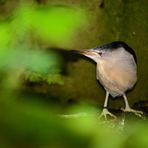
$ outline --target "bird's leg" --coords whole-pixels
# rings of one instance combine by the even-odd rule
[[[106,95],[105,99],[104,106],[102,113],[100,114],[99,118],[104,117],[105,119],[106,121],[107,119],[107,115],[112,117],[112,118],[116,119],[116,116],[109,112],[107,108],[108,104],[109,93],[110,92],[106,91]]]
[[[122,111],[127,112],[131,112],[140,117],[142,117],[143,112],[141,111],[135,110],[130,107],[126,96],[125,93],[123,96],[125,104],[125,108],[123,108],[125,109],[121,108]]]

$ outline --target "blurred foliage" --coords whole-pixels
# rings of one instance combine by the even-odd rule
[[[0,146],[4,148],[7,147],[31,147],[41,148],[45,147],[67,148],[71,147],[73,148],[77,147],[96,148],[100,147],[103,148],[117,148],[132,147],[139,148],[137,147],[147,148],[148,144],[147,140],[147,134],[148,130],[147,125],[147,121],[144,123],[135,120],[131,121],[127,117],[123,117],[117,121],[109,121],[105,123],[98,119],[98,115],[96,111],[92,106],[84,105],[79,106],[75,106],[69,109],[67,115],[60,115],[60,110],[57,110],[57,108],[37,101],[26,101],[26,98],[23,97],[17,101],[12,101],[8,103],[1,101],[1,110],[4,112],[0,112],[0,131]]]
[[[0,35],[1,33],[0,40],[0,46],[1,50],[2,50],[7,47],[8,47],[8,45],[11,39],[10,29],[7,27],[7,23],[5,22],[1,22],[0,25]]]
[[[20,50],[13,50],[9,49],[11,50],[5,50],[1,51],[0,57],[2,61],[1,60],[0,66],[1,70],[8,71],[14,69],[16,70],[22,68],[28,69],[39,72],[47,72],[49,65],[50,67],[50,62],[49,64],[50,57],[41,52],[33,52],[26,49],[27,50],[18,49]],[[53,65],[52,60],[51,61],[51,65]]]
[[[16,68],[27,69],[38,74],[36,75],[32,74],[32,77],[29,73],[28,79],[35,82],[40,80],[44,80],[48,83],[54,83],[63,84],[62,76],[61,78],[60,74],[61,70],[60,65],[61,61],[59,56],[51,52],[46,53],[44,49],[40,50],[41,48],[37,41],[38,40],[48,42],[48,47],[53,46],[53,45],[58,47],[61,43],[68,42],[70,41],[72,35],[74,34],[75,30],[83,24],[85,20],[85,13],[81,9],[74,7],[60,5],[42,6],[35,5],[34,3],[20,2],[18,9],[15,10],[12,15],[0,22],[0,56],[2,61],[0,66],[1,70]],[[35,76],[40,75],[40,78]],[[47,78],[45,75],[46,72]],[[41,74],[44,73],[44,75]]]
[[[148,131],[147,124],[147,120],[142,120],[138,118],[131,120],[131,116],[123,115],[116,121],[103,121],[98,118],[98,110],[93,106],[84,104],[76,105],[72,105],[68,104],[68,107],[59,101],[64,96],[65,99],[70,98],[70,99],[77,98],[83,94],[87,96],[89,91],[92,80],[88,78],[89,74],[82,69],[89,69],[92,65],[88,65],[81,61],[79,69],[75,69],[75,66],[79,63],[72,62],[67,65],[68,70],[67,75],[62,76],[64,60],[71,59],[71,56],[62,58],[54,52],[54,47],[68,47],[67,50],[73,47],[78,47],[78,44],[76,44],[75,40],[79,35],[79,45],[86,46],[87,47],[94,44],[99,41],[94,40],[91,35],[95,34],[96,28],[105,35],[105,30],[111,28],[106,26],[104,22],[100,23],[98,28],[90,25],[92,21],[101,21],[101,17],[99,19],[94,15],[95,13],[88,14],[88,13],[97,10],[99,16],[104,16],[102,12],[98,10],[97,4],[88,1],[84,4],[88,4],[95,9],[90,11],[75,4],[71,5],[65,5],[60,3],[56,5],[45,5],[46,1],[40,0],[41,5],[38,5],[35,0],[18,1],[4,0],[0,0],[0,30],[0,86],[1,90],[0,97],[0,147],[5,148],[18,148],[22,147],[39,148],[74,148],[78,147],[93,148],[120,148],[137,147],[148,148],[148,143],[146,139]],[[29,81],[29,85],[33,87],[36,83],[38,88],[38,93],[34,93],[32,89],[29,87],[30,91],[28,92],[21,87],[24,81]],[[77,33],[81,30],[85,32],[87,26],[91,31],[89,36],[87,32],[84,36],[91,41],[83,43],[85,38],[81,38],[81,33]],[[63,89],[69,90],[77,96],[77,97],[72,96]],[[73,82],[69,76],[70,75],[75,77],[77,81]],[[95,94],[96,88],[92,84],[92,93]],[[101,41],[104,41],[111,36],[109,34],[107,37],[103,37]],[[56,88],[62,85],[61,94]],[[51,86],[52,89],[47,94],[47,87]],[[41,86],[45,93],[45,94],[40,93]],[[104,12],[109,13],[110,9],[105,9]],[[87,85],[82,79],[82,77],[87,80]],[[120,37],[118,32],[117,32],[116,38]],[[101,39],[101,32],[98,37]],[[91,14],[93,19],[89,19]],[[78,87],[76,83],[79,83],[80,87]],[[52,95],[56,94],[57,98]],[[49,47],[47,52],[46,47]],[[105,17],[105,23],[107,18]],[[94,76],[92,73],[90,76]],[[70,83],[67,85],[64,83]],[[47,84],[47,86],[42,85]]]
[[[79,26],[80,27],[85,21],[85,14],[80,8],[67,6],[62,5],[40,6],[32,6],[24,7],[24,4],[22,7],[15,12],[16,16],[14,23],[15,27],[17,27],[16,24],[20,26],[21,31],[29,28],[33,29],[33,32],[43,40],[45,40],[50,43],[49,47],[51,43],[52,44],[56,45],[60,45],[62,42],[66,43],[70,41],[71,37]]]

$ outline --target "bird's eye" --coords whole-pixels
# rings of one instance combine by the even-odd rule
[[[102,52],[98,52],[98,53],[101,57],[102,53]]]

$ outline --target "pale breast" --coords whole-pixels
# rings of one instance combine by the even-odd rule
[[[136,82],[137,78],[136,74],[136,70],[134,66],[132,65],[125,66],[123,63],[119,63],[123,61],[121,61],[117,63],[117,61],[113,61],[101,60],[100,61],[97,65],[97,78],[103,86],[104,86],[107,91],[109,91],[112,96],[116,96],[121,95],[127,90],[133,87],[133,86]]]

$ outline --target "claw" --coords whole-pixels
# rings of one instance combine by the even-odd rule
[[[109,110],[105,108],[105,110],[104,108],[100,116],[99,117],[99,118],[104,117],[105,119],[106,121],[107,119],[107,115],[108,115],[114,119],[117,119],[117,117],[108,111]]]
[[[123,109],[125,108],[121,108],[122,111],[125,112],[131,112],[138,116],[142,118],[143,112],[141,111],[135,110],[129,107],[127,108]]]

